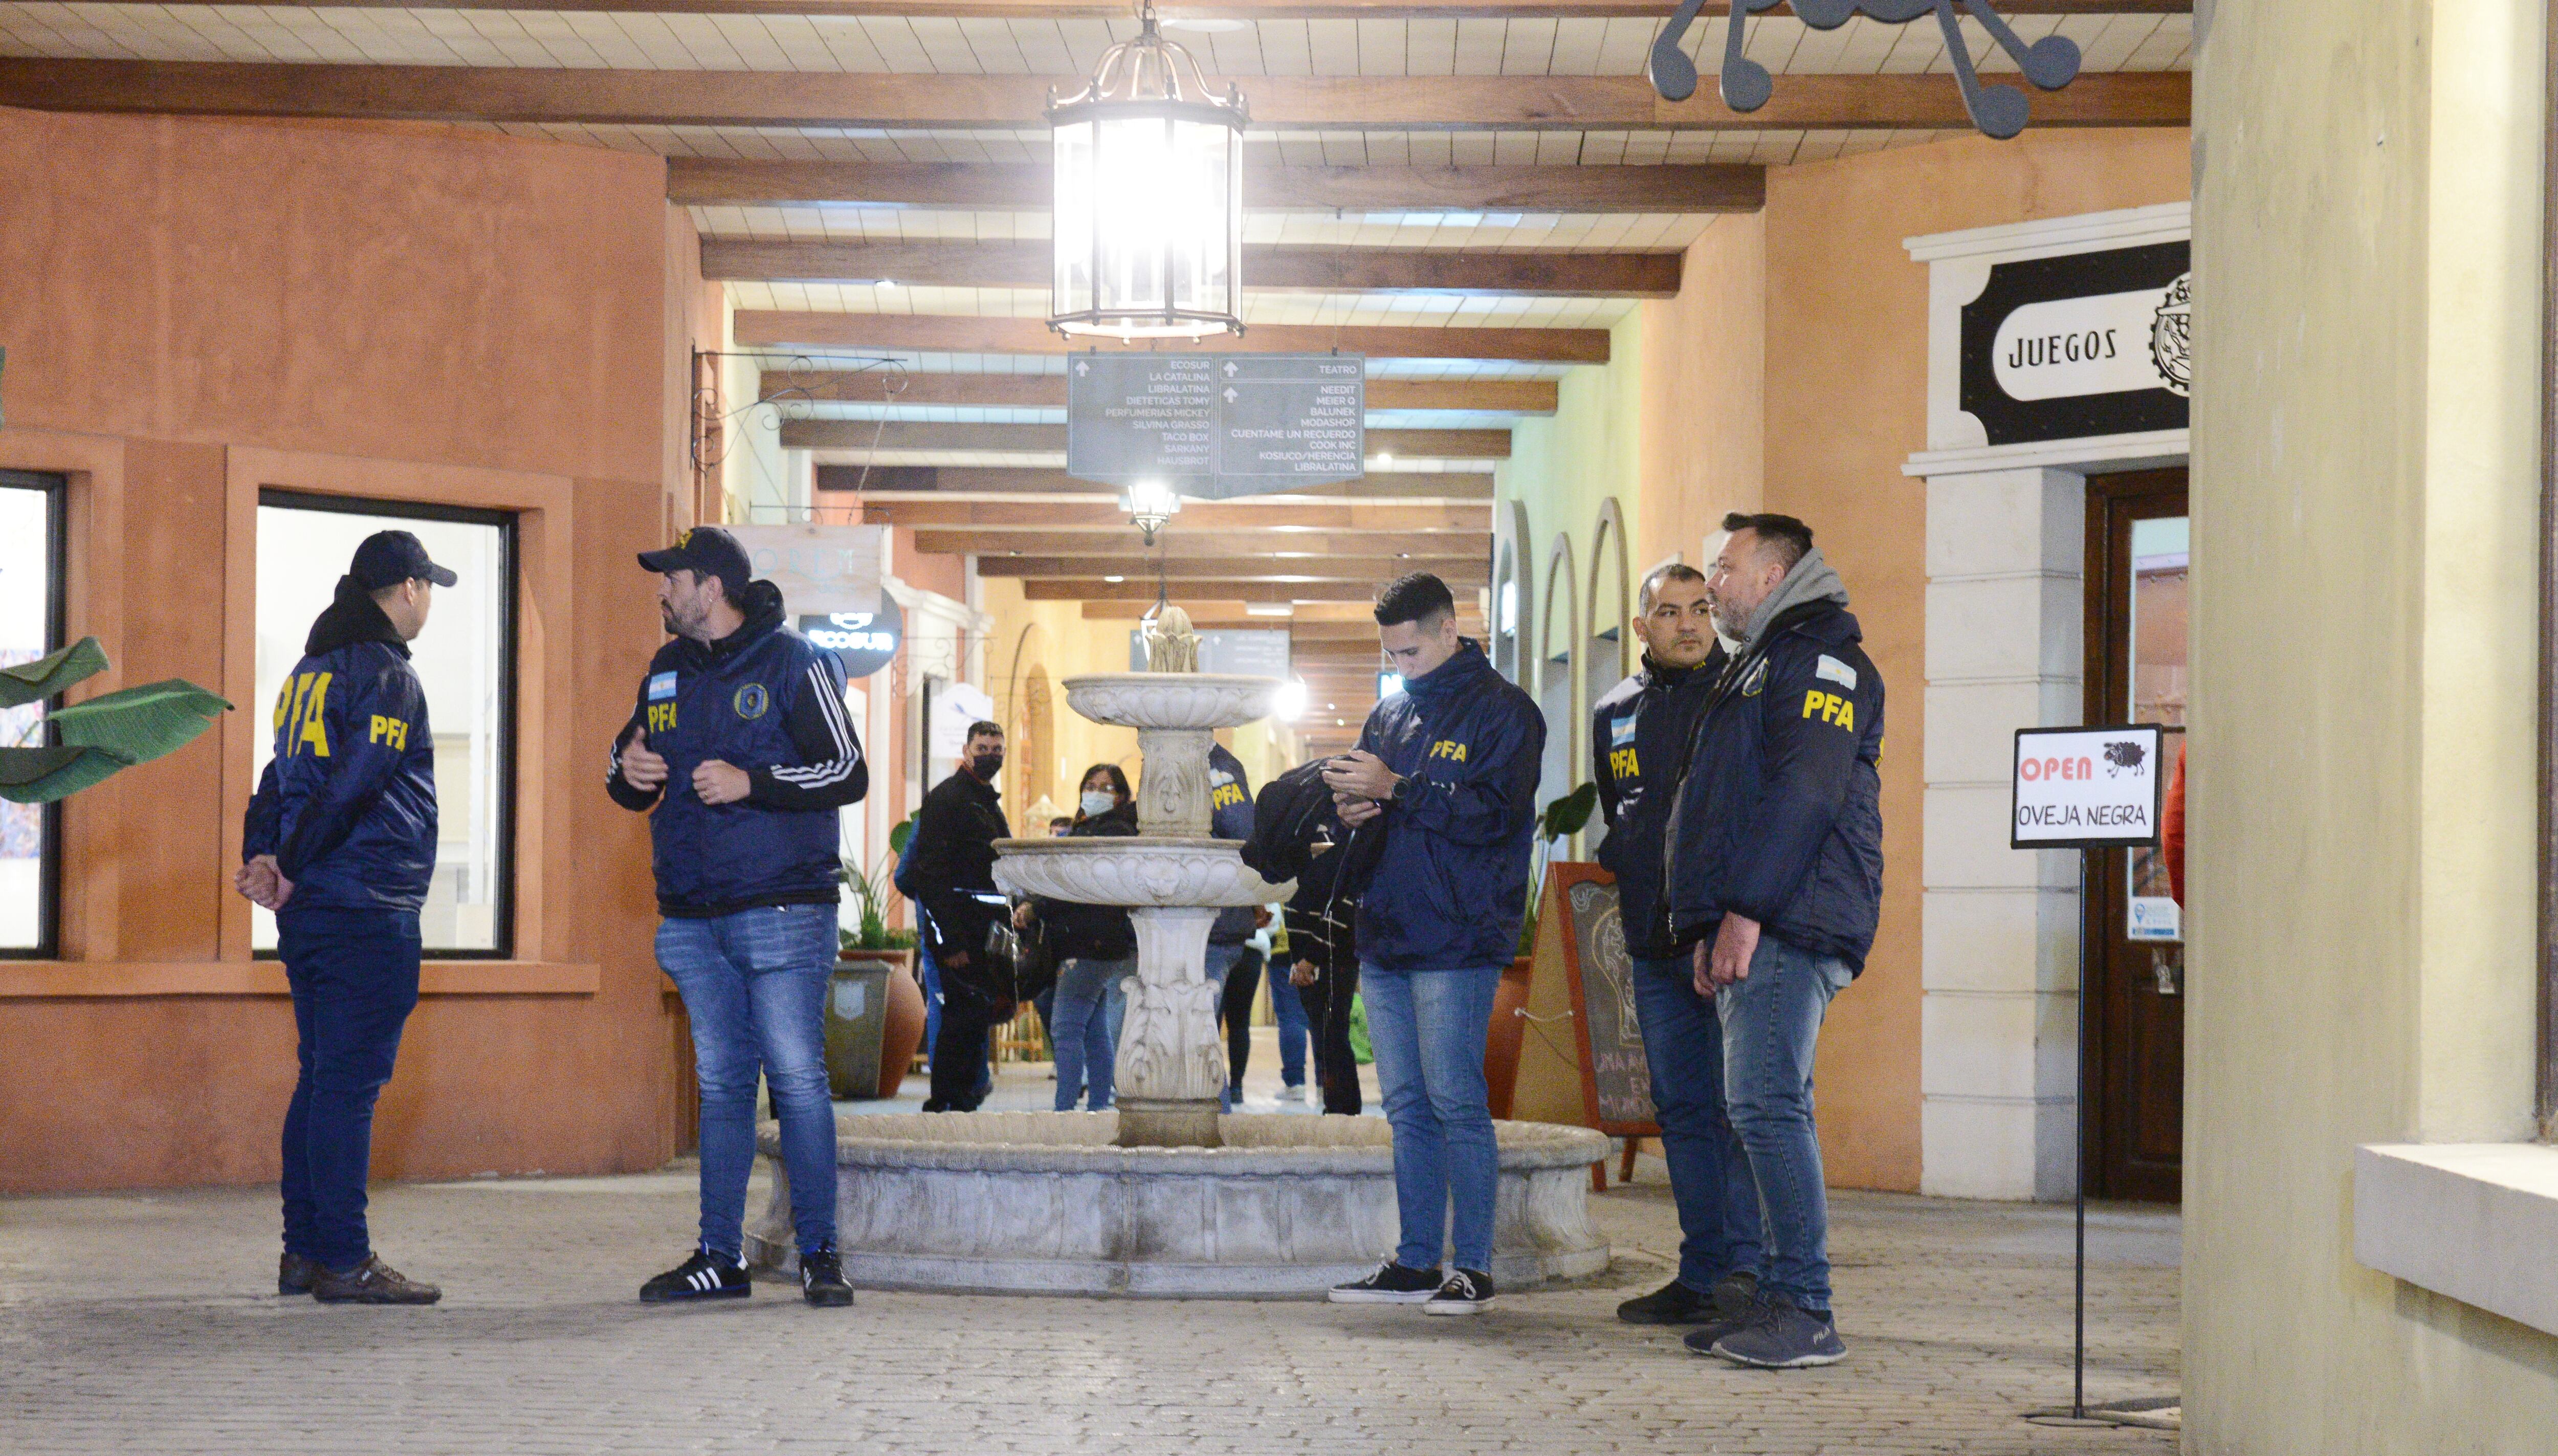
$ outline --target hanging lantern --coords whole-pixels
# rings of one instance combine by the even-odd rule
[[[1141,34],[1106,51],[1082,92],[1047,108],[1054,135],[1054,262],[1052,327],[1063,334],[1135,339],[1192,339],[1244,331],[1239,312],[1241,135],[1247,112],[1237,90],[1213,97],[1190,52],[1161,36],[1150,0],[1140,8]]]

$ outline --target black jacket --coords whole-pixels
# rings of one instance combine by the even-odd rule
[[[1240,762],[1224,746],[1210,742],[1208,764],[1210,789],[1210,837],[1248,841],[1253,831],[1255,806],[1247,777]],[[1241,945],[1256,931],[1254,907],[1232,906],[1222,909],[1211,926],[1210,944]]]
[[[989,927],[1004,913],[1002,893],[996,889],[991,871],[997,857],[992,842],[1012,835],[998,792],[962,767],[926,794],[920,809],[914,843],[916,858],[907,876],[919,891],[915,898],[924,911],[930,947],[945,983],[954,980],[1002,999],[1010,999],[1013,988],[980,981],[976,974],[985,969],[985,948]],[[954,968],[949,956],[964,953],[970,964]]]
[[[1127,908],[1034,897],[1033,903],[1045,932],[1047,949],[1052,958],[1061,961],[1071,958],[1122,959],[1135,954],[1135,936]],[[1068,837],[1120,837],[1138,834],[1134,804],[1130,802],[1103,814],[1080,817],[1068,831]]]
[[[1680,942],[1702,939],[1731,911],[1759,921],[1766,935],[1861,970],[1878,924],[1883,863],[1878,768],[1884,733],[1884,682],[1862,649],[1858,621],[1835,601],[1813,601],[1783,612],[1763,632],[1761,646],[1729,661],[1718,676],[1699,723],[1687,777],[1679,788],[1670,860],[1672,924]]]
[[[1343,824],[1321,772],[1329,761],[1319,759],[1294,767],[1269,781],[1254,801],[1254,828],[1241,853],[1244,863],[1269,881],[1295,881],[1296,889],[1283,910],[1291,959],[1309,961],[1324,971],[1356,955],[1351,921],[1384,839],[1380,824],[1353,831]]]
[[[706,645],[679,636],[662,647],[652,659],[632,717],[614,741],[607,788],[615,802],[635,810],[651,810],[653,864],[660,913],[673,918],[707,918],[762,906],[838,902],[841,873],[838,809],[865,797],[868,770],[844,700],[846,681],[839,659],[782,623],[780,591],[759,580],[747,590],[747,622],[728,638]],[[751,788],[746,801],[706,805],[691,788],[694,770],[710,759],[747,771]],[[658,790],[636,789],[623,776],[622,750],[642,733],[649,748],[668,760],[668,781]]]
[[[245,813],[243,858],[273,853],[283,876],[295,885],[285,913],[306,909],[419,910],[426,898],[434,868],[439,825],[432,741],[423,691],[405,645],[382,610],[352,576],[341,578],[332,604],[313,623],[302,658],[283,684],[274,711],[275,753]]]
[[[1362,961],[1397,971],[1506,966],[1515,956],[1522,918],[1545,724],[1532,698],[1497,674],[1477,644],[1467,641],[1452,658],[1372,709],[1357,744],[1411,782],[1378,820],[1385,838],[1355,922]]]
[[[1646,656],[1642,668],[1619,684],[1593,707],[1591,739],[1594,778],[1609,830],[1598,852],[1599,862],[1615,876],[1620,892],[1621,922],[1630,953],[1640,958],[1668,957],[1680,947],[1671,936],[1663,888],[1671,813],[1696,722],[1726,660],[1719,644],[1704,663],[1688,669],[1662,668]]]

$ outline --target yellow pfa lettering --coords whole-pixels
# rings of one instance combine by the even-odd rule
[[[1817,713],[1823,721],[1844,729],[1854,730],[1853,700],[1818,689],[1809,689],[1805,695],[1801,717],[1808,719]]]
[[[276,728],[282,739],[280,753],[289,759],[307,750],[319,757],[330,757],[325,720],[326,693],[332,676],[331,672],[303,673],[288,682],[279,694],[276,715]]]
[[[1428,751],[1427,757],[1435,759],[1444,758],[1460,763],[1466,762],[1468,757],[1468,748],[1466,744],[1450,740],[1440,740],[1433,743]]]
[[[1639,771],[1635,749],[1632,746],[1613,750],[1609,757],[1612,776],[1621,781],[1638,777]]]
[[[376,744],[386,744],[396,750],[405,751],[405,737],[408,725],[404,721],[383,715],[371,715],[369,726],[370,732],[369,741]]]
[[[1244,802],[1244,796],[1240,787],[1236,784],[1228,783],[1216,787],[1211,793],[1211,809],[1219,809],[1239,805]]]
[[[672,702],[646,704],[646,732],[653,733],[670,731],[675,728],[677,703]]]

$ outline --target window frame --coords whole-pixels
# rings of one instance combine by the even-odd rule
[[[321,493],[263,485],[257,489],[256,507],[491,526],[497,530],[500,583],[497,599],[499,706],[497,715],[498,765],[494,780],[501,786],[495,830],[497,889],[492,946],[483,949],[422,946],[424,958],[436,960],[514,960],[517,859],[518,742],[520,712],[518,607],[520,587],[519,511],[381,498]],[[278,951],[272,947],[252,950],[255,959],[278,959]]]
[[[67,645],[69,553],[68,528],[69,479],[61,474],[0,468],[0,489],[22,489],[39,493],[46,501],[46,554],[48,581],[44,654],[59,652]],[[40,855],[37,941],[33,946],[0,946],[0,960],[53,960],[61,957],[62,804],[59,801],[40,806]],[[64,704],[59,693],[45,702],[48,718]],[[54,731],[48,726],[43,741],[55,742]]]

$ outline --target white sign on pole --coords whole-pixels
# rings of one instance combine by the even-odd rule
[[[877,611],[880,600],[881,568],[886,527],[812,522],[781,525],[724,525],[748,553],[756,578],[772,580],[782,593],[786,612],[793,617]]]
[[[2020,849],[2081,849],[2150,845],[2159,842],[2165,775],[2161,764],[2162,728],[2153,724],[2087,728],[2026,729],[2017,731],[2012,780],[2011,846]]]

